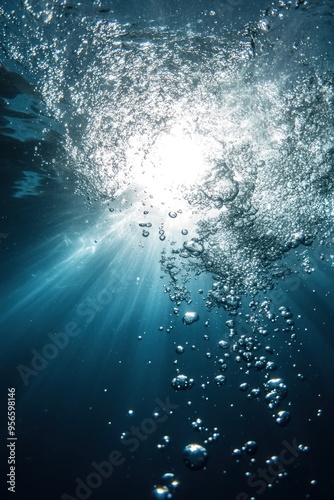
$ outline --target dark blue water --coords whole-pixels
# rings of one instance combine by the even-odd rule
[[[258,0],[194,1],[19,1],[4,1],[0,5],[1,284],[1,480],[1,497],[22,500],[124,500],[131,499],[294,500],[332,498],[334,485],[333,462],[333,213],[333,1],[266,2]],[[15,394],[15,425],[7,419],[8,394]]]

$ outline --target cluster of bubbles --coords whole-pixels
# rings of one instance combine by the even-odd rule
[[[178,489],[180,485],[179,481],[173,473],[166,472],[161,478],[159,485],[154,487],[152,494],[152,498],[156,500],[167,500],[172,499],[175,493]]]
[[[208,427],[204,425],[203,421],[201,418],[197,418],[196,420],[191,423],[191,426],[194,431],[197,432],[209,434],[209,436],[203,440],[205,445],[211,444],[217,442],[220,437],[220,433],[218,427],[214,427],[212,431],[210,431]]]
[[[278,412],[276,419],[277,424],[278,424],[283,427],[284,426],[289,422],[291,417],[290,412],[281,410],[283,411],[281,411]]]
[[[327,232],[332,223],[333,165],[332,128],[333,116],[333,78],[331,72],[317,70],[308,54],[312,43],[301,39],[290,55],[284,49],[287,44],[276,34],[297,21],[311,18],[315,11],[305,2],[278,2],[269,8],[257,22],[246,26],[239,40],[233,32],[201,28],[200,34],[192,27],[179,29],[156,25],[144,26],[119,23],[110,13],[82,5],[75,7],[59,0],[44,10],[26,0],[13,17],[13,11],[2,8],[1,13],[5,24],[1,26],[7,58],[34,77],[48,110],[64,126],[63,139],[68,158],[68,168],[75,166],[81,192],[93,191],[94,196],[111,197],[132,192],[132,198],[150,199],[149,185],[145,180],[145,172],[152,161],[150,154],[162,136],[168,135],[176,124],[182,123],[183,133],[194,142],[204,145],[203,171],[199,181],[192,177],[190,164],[183,167],[189,171],[189,180],[180,186],[177,196],[187,200],[188,208],[199,214],[197,237],[185,241],[180,251],[172,256],[175,267],[182,266],[182,260],[189,259],[202,271],[208,271],[216,276],[215,287],[208,296],[208,308],[218,305],[230,310],[239,306],[238,296],[245,291],[271,288],[275,276],[285,276],[289,271],[282,258],[290,251],[310,246],[316,237]],[[169,217],[175,219],[178,212],[170,210]],[[150,231],[144,227],[142,234],[146,238]]]
[[[255,455],[257,452],[258,448],[258,444],[254,441],[251,440],[246,442],[244,446],[240,449],[241,448],[235,448],[232,452],[232,456],[238,459],[245,453],[248,455]]]
[[[287,306],[277,306],[277,314],[274,310],[270,299],[266,297],[261,301],[252,300],[248,306],[254,311],[252,315],[247,315],[246,322],[253,326],[248,328],[242,321],[237,325],[236,320],[231,318],[226,321],[226,332],[223,339],[216,341],[216,352],[206,352],[206,357],[213,360],[214,365],[221,372],[213,376],[213,382],[219,387],[224,386],[227,379],[226,373],[232,359],[239,364],[244,364],[244,368],[240,367],[248,376],[251,370],[260,374],[263,372],[266,381],[261,385],[250,387],[250,382],[242,382],[239,386],[240,392],[247,392],[247,397],[251,399],[259,399],[264,392],[264,399],[269,409],[274,409],[279,407],[282,401],[287,395],[287,386],[281,378],[270,378],[271,373],[278,370],[278,364],[271,358],[277,354],[275,349],[270,345],[267,338],[269,331],[263,321],[268,322],[272,325],[283,319],[281,326],[275,328],[275,332],[290,333],[286,340],[295,340],[295,325],[293,319],[293,315]],[[177,367],[177,375],[172,381],[172,386],[176,391],[191,389],[195,382],[192,378],[180,373]],[[198,313],[189,310],[182,317],[183,324],[188,327],[200,319]],[[276,422],[283,427],[290,421],[290,413],[286,411],[279,411],[276,417]],[[175,352],[179,355],[185,352],[184,346],[176,345]],[[302,381],[306,378],[300,373],[296,377]],[[207,333],[203,338],[207,341],[211,338]],[[174,313],[178,315],[179,309],[174,307]],[[205,390],[206,382],[200,386]],[[197,349],[193,344],[192,349]],[[205,322],[206,327],[209,322]],[[177,365],[177,360],[173,363]]]
[[[279,378],[274,378],[266,382],[264,386],[266,393],[265,399],[270,409],[273,409],[278,407],[283,399],[287,396],[287,387],[283,380]]]
[[[158,443],[157,448],[160,449],[165,449],[170,443],[170,437],[166,435],[164,435],[160,443]]]
[[[253,387],[250,382],[242,382],[239,386],[240,391],[246,393],[249,399],[263,399],[270,410],[278,410],[288,394],[288,388],[284,380],[278,377],[270,377],[271,372],[277,370],[278,366],[270,357],[276,354],[276,350],[270,346],[268,337],[269,331],[265,324],[273,325],[277,323],[281,326],[275,328],[275,332],[289,333],[288,338],[293,339],[295,335],[295,326],[290,308],[284,305],[273,307],[270,297],[265,297],[261,300],[252,299],[248,306],[254,315],[248,315],[248,322],[253,325],[252,328],[247,327],[248,332],[244,334],[244,325],[233,317],[226,320],[226,333],[221,340],[216,340],[216,353],[212,350],[209,357],[222,373],[214,376],[212,380],[218,386],[224,386],[227,380],[228,366],[232,359],[239,364],[244,363],[243,373],[254,382],[254,377],[249,377],[250,371],[259,374],[264,373],[264,381]],[[196,471],[206,466],[208,455],[207,449],[197,444],[191,444],[186,447],[183,453],[184,462],[189,469]],[[204,446],[215,443],[219,439],[220,433],[216,426],[211,433],[200,417],[190,423],[194,431],[207,434],[203,442]],[[258,449],[258,442],[249,439],[242,447],[233,449],[232,454],[238,461],[244,455],[254,457]],[[194,380],[179,374],[171,381],[175,391],[185,391],[193,386]],[[273,416],[280,427],[285,427],[291,419],[291,411],[279,410]],[[181,318],[187,329],[193,322],[186,323],[183,319],[188,313],[191,319],[199,317],[194,311],[189,311]],[[184,352],[184,346],[177,345],[175,353],[180,354]],[[302,381],[305,377],[299,373],[296,377]],[[203,340],[208,341],[210,337],[206,333]],[[205,389],[208,382],[201,384],[201,388]],[[255,458],[251,458],[251,462],[255,463]],[[179,313],[178,307],[174,312]],[[219,357],[220,352],[224,355]]]

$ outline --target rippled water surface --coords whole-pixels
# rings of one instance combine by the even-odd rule
[[[1,250],[3,269],[2,317],[4,388],[15,387],[17,399],[17,452],[16,485],[18,499],[128,498],[185,499],[326,499],[334,487],[331,466],[332,368],[333,192],[334,187],[333,100],[333,0],[301,0],[272,2],[239,0],[171,2],[4,0],[0,6],[0,141],[3,159]]]

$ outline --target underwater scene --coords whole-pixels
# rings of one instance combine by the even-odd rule
[[[1,154],[0,303],[1,498],[21,500],[328,500],[334,497],[334,306],[334,0],[0,0],[0,150]]]

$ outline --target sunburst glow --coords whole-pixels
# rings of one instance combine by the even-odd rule
[[[133,139],[132,144],[133,146],[128,153],[128,163],[131,170],[134,183],[147,192],[148,195],[157,199],[163,203],[167,203],[174,199],[180,200],[183,187],[189,187],[198,181],[203,175],[206,170],[207,165],[205,160],[204,153],[198,138],[194,138],[190,133],[180,126],[175,126],[169,133],[165,132],[160,134],[150,149],[145,153],[142,146],[142,141],[140,137]]]

